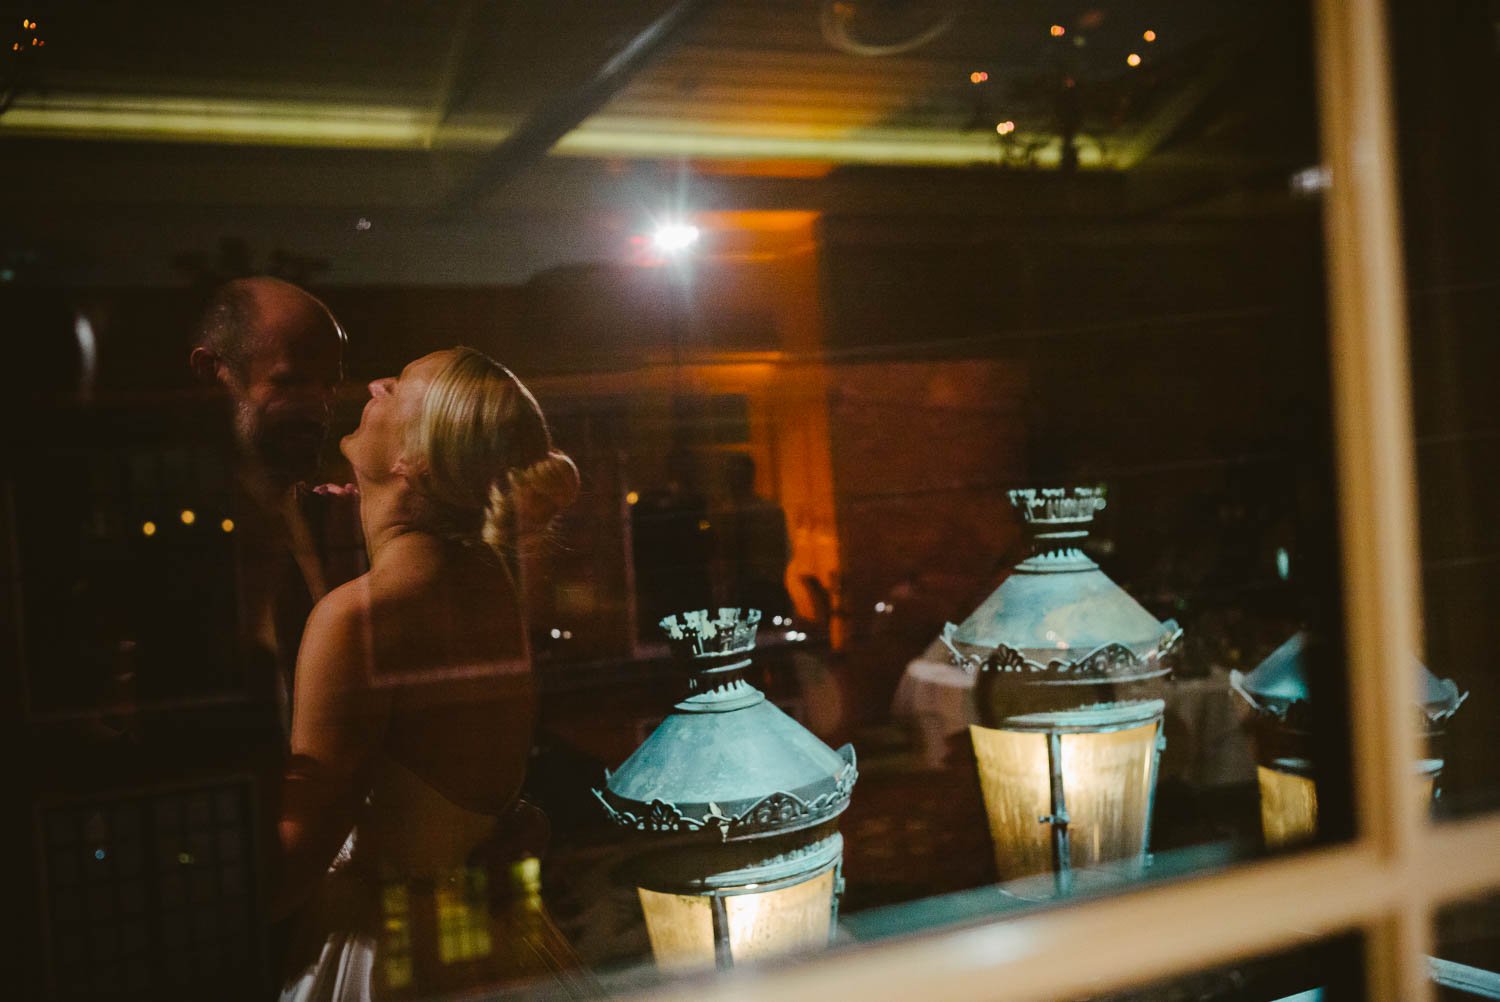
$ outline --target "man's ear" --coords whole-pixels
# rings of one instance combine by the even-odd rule
[[[200,346],[192,349],[189,358],[190,369],[198,380],[205,383],[217,383],[219,379],[219,372],[222,365],[222,361],[219,355],[211,349]]]

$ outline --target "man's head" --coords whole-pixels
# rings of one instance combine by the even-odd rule
[[[217,289],[201,319],[190,358],[191,369],[200,381],[223,389],[232,404],[236,439],[244,456],[262,464],[271,477],[288,484],[313,476],[329,424],[334,393],[341,376],[344,333],[322,302],[295,286],[268,276],[235,280]]]

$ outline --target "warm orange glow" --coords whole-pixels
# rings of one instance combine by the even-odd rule
[[[226,533],[232,532],[235,528],[235,524],[232,519],[226,518],[221,521],[220,526],[222,530]]]
[[[1007,120],[997,124],[996,129],[997,133],[1001,135],[1007,135],[1013,133],[1015,129],[1015,122]]]
[[[151,521],[147,521],[142,524],[141,528],[142,534],[148,537],[155,535],[157,528],[155,523]]]
[[[190,509],[184,509],[179,516],[183,525],[191,525],[195,523],[196,519],[196,514]]]
[[[1148,43],[1156,41],[1157,35],[1155,31],[1148,29],[1143,34],[1143,39]]]
[[[709,520],[700,520],[698,524],[698,529],[701,531],[708,531],[711,527]]]
[[[1062,37],[1065,33],[1066,29],[1062,25],[1053,24],[1050,29],[1050,33],[1052,37]]]
[[[627,493],[627,494],[625,499],[628,505],[636,505],[639,501],[639,492],[631,491]]]
[[[976,71],[971,73],[969,78],[971,83],[978,84],[987,81],[989,77],[988,73],[984,71]]]
[[[1131,67],[1135,67],[1141,65],[1141,57],[1135,53],[1131,53],[1127,58],[1127,62]]]
[[[727,158],[715,160],[692,160],[691,166],[694,173],[718,176],[745,176],[808,179],[815,179],[827,176],[833,168],[833,163],[825,160],[796,160],[771,158],[755,160],[743,160]]]

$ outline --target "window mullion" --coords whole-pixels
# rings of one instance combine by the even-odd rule
[[[1357,819],[1360,832],[1389,861],[1403,888],[1415,889],[1414,870],[1424,821],[1412,788],[1412,762],[1420,756],[1410,665],[1420,648],[1416,509],[1405,303],[1384,3],[1319,0],[1315,6],[1323,157],[1332,179],[1325,211],[1335,426],[1337,440]],[[1432,997],[1421,961],[1430,937],[1430,920],[1423,894],[1394,898],[1390,913],[1370,916],[1369,998],[1379,1000],[1419,1000]]]

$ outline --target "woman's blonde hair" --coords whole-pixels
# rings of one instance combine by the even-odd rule
[[[475,348],[459,347],[431,380],[416,421],[408,428],[407,455],[421,459],[411,480],[419,499],[419,522],[434,534],[468,545],[485,545],[502,556],[544,533],[555,517],[576,499],[580,480],[573,460],[553,447],[550,432],[535,398],[509,370]]]

